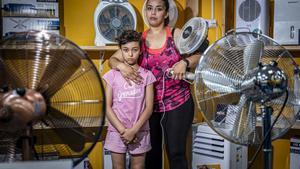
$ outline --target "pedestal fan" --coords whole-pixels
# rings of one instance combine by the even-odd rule
[[[96,68],[85,52],[72,42],[63,37],[58,35],[35,31],[31,31],[14,34],[0,42],[0,68],[1,72],[0,83],[0,162],[13,162],[23,160],[45,160],[54,159],[71,158],[74,166],[87,156],[97,142],[102,131],[104,120],[105,100],[103,86],[99,75]]]
[[[294,123],[300,107],[299,79],[299,68],[292,56],[288,51],[270,38],[266,36],[259,34],[247,32],[231,32],[211,45],[204,53],[200,60],[195,72],[195,94],[198,107],[201,109],[203,116],[210,127],[226,139],[232,142],[245,145],[254,144],[260,144],[264,146],[265,158],[265,168],[272,168],[271,147],[271,141],[285,134]]]

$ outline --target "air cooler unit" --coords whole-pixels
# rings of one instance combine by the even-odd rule
[[[95,45],[98,46],[103,46],[109,44],[116,44],[116,38],[125,30],[136,30],[137,20],[136,14],[134,9],[131,5],[127,0],[100,0],[98,5],[96,8],[94,15],[94,24],[96,36],[95,37]]]
[[[268,13],[269,5],[268,0],[237,0],[236,3],[236,27],[239,32],[239,28],[244,28],[248,29],[252,32],[262,33],[266,35],[270,34],[269,33],[269,17]]]
[[[273,35],[274,39],[277,42],[281,44],[288,45],[299,45],[300,43],[300,11],[299,13],[300,7],[300,0],[275,0],[274,3],[274,31]]]
[[[220,136],[216,133],[205,123],[201,123],[193,126],[193,130],[192,163],[192,169],[198,169],[199,166],[206,165],[220,165],[221,169],[243,169],[247,168],[247,147],[231,143]]]

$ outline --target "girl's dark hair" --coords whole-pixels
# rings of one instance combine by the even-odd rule
[[[169,0],[162,0],[164,4],[166,12],[169,12],[169,6],[170,8]],[[165,17],[164,24],[166,27],[169,23],[169,15],[166,19]],[[148,0],[147,0],[147,4],[148,2]]]
[[[138,32],[134,30],[124,30],[121,35],[117,38],[116,39],[117,43],[118,42],[120,48],[123,44],[124,45],[130,42],[138,42],[140,46],[141,44],[141,33]]]

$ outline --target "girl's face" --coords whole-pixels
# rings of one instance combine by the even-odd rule
[[[167,13],[166,8],[163,1],[161,0],[149,0],[147,1],[146,10],[146,16],[149,23],[149,25],[154,27],[158,26],[162,24],[164,24],[164,20],[168,17],[168,11]]]
[[[137,62],[139,57],[140,51],[140,46],[139,42],[129,42],[123,45],[121,45],[121,49],[123,57],[126,63],[130,65],[134,65],[138,63]]]

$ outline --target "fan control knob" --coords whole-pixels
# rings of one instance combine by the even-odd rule
[[[26,92],[26,89],[24,88],[17,88],[16,91],[17,94],[21,96],[24,96]]]

